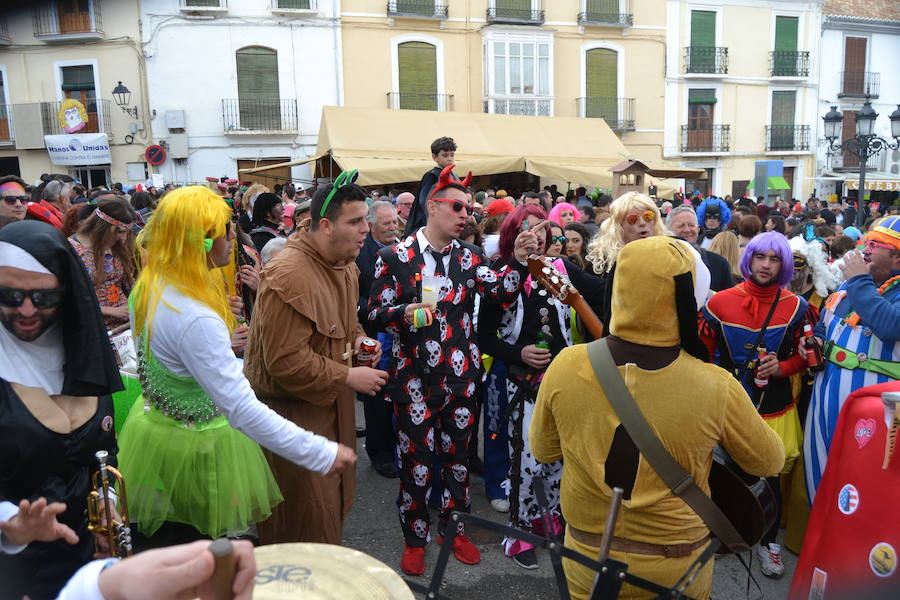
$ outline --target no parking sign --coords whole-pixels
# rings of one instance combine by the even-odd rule
[[[161,145],[150,145],[145,152],[145,158],[150,165],[157,166],[161,165],[166,159],[166,151]]]

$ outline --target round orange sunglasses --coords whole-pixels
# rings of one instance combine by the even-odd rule
[[[624,218],[631,226],[637,223],[639,218],[643,218],[644,221],[648,223],[653,221],[656,215],[653,210],[647,210],[640,213],[635,213],[629,214]]]

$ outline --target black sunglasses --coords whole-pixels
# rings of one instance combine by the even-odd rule
[[[448,203],[452,203],[452,210],[457,213],[462,211],[465,208],[467,215],[471,216],[473,213],[473,208],[467,204],[461,201],[457,200],[448,199],[440,198],[434,198],[433,201]]]
[[[26,297],[30,298],[33,305],[39,309],[43,309],[54,308],[60,304],[65,290],[64,288],[54,289],[45,289],[25,290],[14,288],[0,287],[0,305],[10,308],[15,308],[19,307],[23,304]]]
[[[10,205],[14,205],[18,201],[24,204],[30,201],[31,197],[26,195],[21,196],[2,196],[2,198],[6,203]]]

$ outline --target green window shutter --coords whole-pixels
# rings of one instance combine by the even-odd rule
[[[186,0],[185,5],[189,7],[219,7],[220,5],[219,0]]]
[[[277,0],[278,8],[285,9],[310,9],[310,0]]]
[[[425,42],[407,42],[398,45],[398,66],[400,101],[400,108],[405,109],[430,110],[437,110],[437,70],[436,47]]]
[[[603,118],[610,122],[618,121],[617,98],[617,85],[618,81],[617,72],[617,52],[609,49],[600,48],[591,50],[586,53],[586,85],[585,116],[592,118]]]
[[[89,65],[78,66],[62,67],[62,91],[87,90],[94,90],[94,84],[93,67]]]
[[[796,91],[774,91],[772,97],[772,117],[771,122],[773,126],[789,126],[793,128],[796,102]]]
[[[587,0],[586,7],[589,15],[601,15],[603,16],[618,15],[620,11],[619,6],[619,0]]]
[[[271,49],[259,47],[242,48],[236,52],[236,67],[237,73],[240,120],[241,127],[247,129],[281,129],[277,51]]]
[[[715,47],[715,29],[716,13],[711,11],[695,11],[691,11],[691,47]]]
[[[776,16],[775,47],[775,51],[789,51],[796,52],[798,45],[798,33],[799,17],[790,17]]]
[[[532,7],[531,0],[495,0],[495,9],[497,17],[516,18],[524,18],[530,15]]]

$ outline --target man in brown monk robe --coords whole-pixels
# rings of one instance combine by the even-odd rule
[[[354,392],[374,395],[386,381],[387,373],[364,366],[351,367],[352,356],[365,336],[357,318],[358,290],[358,269],[354,261],[368,232],[366,192],[359,186],[344,181],[352,178],[340,176],[333,186],[321,186],[312,201],[311,216],[287,242],[285,249],[268,263],[262,274],[245,356],[245,373],[260,399],[282,415],[306,429],[343,444],[338,452],[351,453],[356,442]],[[267,521],[258,525],[261,543],[302,542],[341,543],[343,520],[351,508],[355,487],[355,470],[347,469],[341,475],[327,476],[307,471],[267,451],[267,458],[285,498]]]

